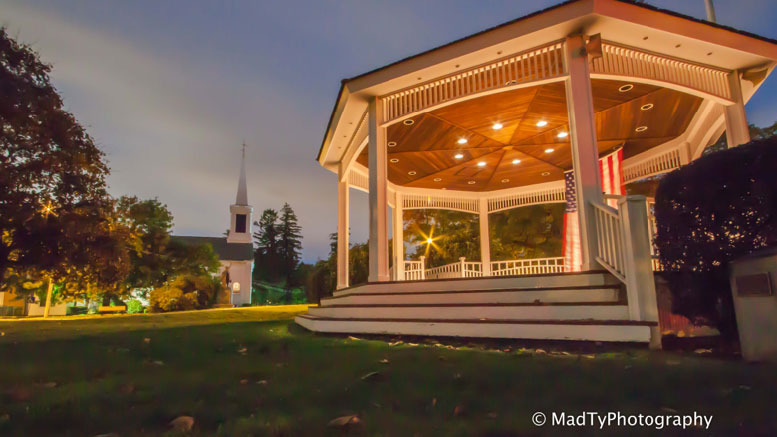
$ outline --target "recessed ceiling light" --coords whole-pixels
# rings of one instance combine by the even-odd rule
[[[548,148],[543,151],[547,154],[553,153],[555,150],[552,148]]]
[[[619,92],[627,92],[633,89],[634,85],[630,84],[625,84],[618,88]]]
[[[414,176],[412,175],[416,175],[416,171],[410,171],[409,170],[408,175]]]
[[[550,175],[552,173],[548,172],[544,172],[540,174],[543,176],[545,176],[545,177]]]
[[[647,126],[640,126],[635,129],[636,132],[643,132],[647,130],[648,129]]]
[[[415,124],[413,119],[407,119],[403,121],[403,125],[404,124],[408,126]]]
[[[475,181],[468,181],[468,184],[472,185],[476,183]]]
[[[440,178],[434,178],[435,183],[436,182],[439,182],[443,180]]]
[[[480,167],[482,167],[486,166],[486,162],[482,161],[480,163],[479,161],[477,165]]]
[[[497,122],[492,125],[492,129],[497,130],[501,129],[503,128],[503,124]]]
[[[557,137],[560,138],[564,138],[568,136],[568,132],[561,132],[559,133],[558,133]]]
[[[519,159],[514,159],[512,162],[512,164],[518,164],[522,161]]]
[[[651,109],[655,106],[651,103],[649,103],[644,105],[639,108],[643,111],[646,111]]]
[[[399,162],[399,159],[395,158],[394,158],[390,159],[391,164],[392,163],[396,163]]]
[[[453,158],[457,159],[461,159],[465,156],[464,155],[460,153],[453,156],[455,157]]]
[[[502,183],[506,183],[510,181],[509,179],[502,179],[501,181]]]
[[[392,141],[391,141],[387,143],[387,146],[390,147],[394,147],[398,144],[396,142]]]
[[[461,138],[456,142],[459,144],[465,144],[469,141],[465,138]]]
[[[543,127],[547,125],[548,123],[547,121],[543,120],[539,121],[536,124],[537,127]]]

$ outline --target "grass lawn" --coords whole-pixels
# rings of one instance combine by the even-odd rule
[[[597,428],[534,427],[530,421],[533,412],[621,412],[625,414],[701,414],[714,416],[710,430],[691,429],[701,435],[777,435],[777,366],[748,364],[689,353],[652,352],[642,349],[623,349],[585,353],[528,350],[512,346],[443,346],[432,340],[419,344],[312,335],[287,320],[305,309],[304,305],[190,312],[161,315],[78,317],[56,320],[0,320],[0,435],[155,435],[170,432],[169,421],[181,415],[194,417],[194,435],[397,435],[515,435],[602,434]],[[358,413],[361,424],[345,429],[326,426],[333,418]],[[606,434],[655,434],[652,428],[633,429],[613,427]],[[678,428],[667,428],[670,435],[682,432]]]

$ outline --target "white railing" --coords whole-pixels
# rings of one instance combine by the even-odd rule
[[[475,67],[381,97],[384,108],[384,122],[390,122],[410,114],[417,113],[446,102],[455,100],[504,87],[560,77],[566,74],[562,42],[557,42],[503,58],[493,62]]]
[[[454,196],[447,196],[438,194],[430,195],[406,193],[403,197],[402,201],[404,209],[447,209],[473,213],[477,214],[479,211],[479,201],[476,197],[466,198]]]
[[[535,191],[521,192],[513,193],[492,198],[487,199],[488,211],[489,213],[501,211],[518,207],[540,204],[565,202],[565,188],[562,182],[557,186]]]
[[[680,167],[682,164],[680,149],[673,149],[647,159],[624,167],[623,172],[624,183],[628,183],[640,179],[668,172]]]
[[[550,258],[542,258],[499,261],[491,261],[491,276],[525,275],[555,273],[564,273],[565,269],[563,257],[552,257]]]
[[[425,261],[423,256],[421,256],[419,261],[407,260],[404,261],[404,280],[425,280],[425,267],[424,265]]]
[[[460,278],[483,277],[482,262],[467,262],[463,256],[456,262],[428,269],[425,270],[425,279],[441,279]]]
[[[591,74],[600,74],[629,77],[642,78],[674,84],[708,94],[726,100],[731,100],[731,92],[728,83],[728,72],[714,68],[677,59],[674,59],[633,48],[607,42],[602,45],[603,57],[595,58],[591,63]]]
[[[625,251],[623,235],[623,225],[618,210],[606,205],[591,203],[594,207],[594,217],[597,233],[597,261],[619,279],[625,282]]]

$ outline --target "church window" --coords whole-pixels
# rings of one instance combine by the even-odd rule
[[[245,214],[238,214],[236,215],[235,224],[235,232],[238,233],[244,233],[246,232],[247,218]]]

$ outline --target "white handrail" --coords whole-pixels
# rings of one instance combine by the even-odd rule
[[[522,275],[540,274],[553,273],[562,273],[566,271],[563,257],[550,257],[546,258],[523,259],[517,260],[491,261],[491,276]]]
[[[601,264],[615,276],[623,282],[626,280],[624,252],[625,252],[623,236],[623,224],[618,211],[615,209],[606,205],[591,203],[594,208],[594,219],[596,227],[597,245],[597,261]]]
[[[420,260],[416,261],[412,260],[404,260],[404,280],[421,280],[425,279],[425,269],[424,265],[425,261],[425,257],[421,255]]]

